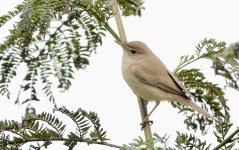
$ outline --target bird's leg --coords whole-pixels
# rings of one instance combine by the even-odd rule
[[[156,102],[155,106],[153,108],[150,112],[144,119],[140,125],[141,125],[141,129],[142,129],[147,125],[145,124],[150,123],[151,126],[153,122],[152,120],[147,121],[149,120],[147,120],[150,116],[160,103],[161,102]]]

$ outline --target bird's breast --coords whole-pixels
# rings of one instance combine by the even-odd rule
[[[134,73],[136,69],[139,69],[136,67],[139,67],[136,62],[132,61],[128,59],[124,59],[123,57],[121,69],[122,71],[122,75],[127,84],[132,90],[136,95],[148,100],[154,100],[155,98],[152,92],[152,87],[143,83],[138,79]]]

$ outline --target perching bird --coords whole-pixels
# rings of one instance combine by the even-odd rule
[[[193,97],[192,95],[185,87],[166,67],[161,61],[150,49],[145,43],[138,41],[133,41],[125,43],[117,42],[123,49],[122,68],[122,74],[124,79],[128,85],[133,91],[137,96],[141,97],[146,100],[155,100],[156,104],[152,111],[148,114],[150,115],[155,109],[162,100],[166,100],[173,101],[189,106],[203,115],[209,118],[213,118],[208,112],[197,105],[191,100]]]

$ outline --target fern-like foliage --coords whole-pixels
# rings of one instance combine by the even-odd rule
[[[150,149],[157,150],[195,150],[226,150],[234,149],[238,148],[239,134],[239,128],[238,128],[234,131],[231,134],[231,130],[232,124],[226,119],[221,118],[217,120],[215,124],[216,128],[214,128],[214,136],[219,144],[215,146],[214,144],[210,143],[210,141],[206,140],[202,140],[193,134],[182,133],[182,132],[177,131],[177,136],[174,141],[175,142],[170,142],[171,140],[170,135],[169,137],[166,133],[163,137],[155,133],[153,135],[152,141],[154,146]],[[134,141],[126,145],[123,145],[123,150],[146,150],[147,144],[141,137],[137,137],[139,138],[132,140]]]
[[[97,114],[93,112],[88,112],[79,108],[77,111],[70,111],[64,107],[59,108],[55,108],[55,111],[65,115],[73,122],[75,123],[76,128],[65,134],[66,124],[55,115],[48,113],[44,112],[40,114],[27,114],[22,120],[22,122],[12,121],[7,120],[3,121],[0,121],[0,149],[20,149],[24,144],[32,142],[39,142],[43,143],[39,145],[36,143],[30,147],[38,148],[43,147],[47,148],[50,145],[55,141],[63,141],[65,146],[72,150],[78,143],[83,142],[90,144],[98,144],[120,148],[120,146],[115,145],[107,143],[108,138],[106,138],[106,133],[101,126],[99,118]]]
[[[11,19],[18,15],[20,13],[21,13],[24,8],[26,3],[24,2],[20,4],[15,7],[15,10],[11,11],[7,11],[9,12],[7,14],[0,17],[0,27],[1,27],[7,22]]]
[[[9,86],[17,73],[17,70],[21,64],[25,64],[28,69],[25,76],[24,81],[20,88],[16,103],[20,103],[21,101],[20,94],[24,91],[30,93],[30,97],[21,102],[24,103],[28,103],[32,101],[38,101],[36,87],[40,76],[41,81],[44,85],[43,90],[49,100],[55,102],[54,95],[52,91],[52,82],[49,78],[56,77],[58,80],[58,87],[61,91],[65,91],[70,88],[72,79],[74,78],[74,72],[78,69],[84,69],[89,63],[89,56],[95,51],[98,46],[102,44],[102,37],[105,36],[106,30],[110,32],[115,39],[119,41],[119,37],[109,25],[108,20],[113,16],[107,1],[101,0],[80,0],[68,1],[50,0],[46,1],[36,0],[25,0],[24,2],[16,6],[15,11],[9,11],[7,15],[0,17],[0,27],[15,16],[19,16],[19,21],[15,23],[10,31],[10,34],[4,43],[0,44],[0,93],[10,98]],[[135,1],[121,0],[120,3],[124,15],[141,15],[142,6],[143,2],[140,0]]]
[[[203,150],[210,150],[210,146],[209,144],[208,146],[206,141],[202,141],[198,138],[191,134],[190,135],[183,133],[177,132],[177,137],[175,141],[176,142],[176,146],[178,150],[192,149]]]
[[[224,96],[223,88],[222,90],[218,85],[207,81],[206,80],[202,72],[199,71],[199,69],[190,69],[188,70],[182,70],[177,73],[177,76],[191,92],[194,96],[193,100],[195,100],[195,102],[200,102],[197,104],[202,106],[201,107],[213,113],[214,115],[215,116],[219,118],[230,117],[229,113],[229,109],[226,103],[226,99]],[[179,108],[180,112],[185,112],[183,113],[187,116],[184,122],[187,126],[187,128],[190,128],[195,130],[195,131],[199,128],[204,133],[207,127],[207,126],[212,124],[214,122],[213,121],[201,115],[194,111],[190,108],[180,104],[172,103],[175,107]]]
[[[129,145],[124,145],[123,150],[133,149],[137,150],[135,149],[145,150],[145,148],[144,148],[146,144],[146,143],[142,137],[138,137],[138,138],[133,139],[133,142],[128,144]]]
[[[214,39],[208,39],[206,38],[200,42],[196,47],[195,54],[193,55],[187,55],[183,56],[180,58],[180,62],[179,64],[174,71],[176,73],[183,68],[188,65],[202,58],[210,59],[212,60],[216,54],[218,54],[224,51],[225,51],[226,47],[226,43],[224,42],[218,42]]]
[[[166,135],[162,136],[159,135],[155,133],[152,140],[154,144],[153,150],[189,150],[193,149],[202,150],[209,150],[210,148],[210,144],[208,145],[206,141],[202,141],[198,138],[191,134],[192,135],[190,135],[183,133],[177,132],[177,137],[176,137],[174,146],[170,146],[173,144],[170,144],[169,139],[170,137]],[[146,148],[145,148],[147,144],[141,137],[137,137],[139,138],[132,140],[135,141],[127,145],[124,145],[123,150],[146,150]]]
[[[21,58],[19,50],[18,51],[19,46],[15,45],[17,46],[12,47],[4,54],[0,52],[1,67],[0,70],[0,93],[3,95],[7,95],[8,98],[10,98],[9,84],[10,84],[14,76],[16,76],[17,73],[16,70],[19,65],[21,61]],[[1,44],[0,49],[2,48],[4,49],[7,48],[3,45],[2,46]]]
[[[196,50],[194,55],[190,55],[182,56],[180,62],[178,66],[174,71],[176,75],[184,84],[190,91],[194,96],[195,102],[199,102],[202,108],[209,111],[213,113],[213,115],[219,118],[227,117],[230,118],[229,112],[228,114],[229,109],[226,103],[226,99],[224,96],[223,88],[222,90],[218,85],[211,82],[207,81],[203,73],[198,69],[191,69],[185,70],[184,68],[188,65],[200,59],[208,59],[214,61],[216,56],[226,51],[225,42],[218,42],[214,39],[204,39],[196,46]],[[186,124],[188,129],[194,129],[195,131],[199,128],[205,135],[205,130],[207,126],[213,123],[212,121],[191,110],[190,108],[174,103],[172,103],[173,106],[179,108],[180,112],[184,112],[186,116],[184,123]]]
[[[121,7],[123,11],[122,14],[125,16],[130,16],[132,15],[137,16],[141,16],[142,14],[142,10],[144,9],[143,5],[143,1],[139,0],[119,0],[119,2],[118,0],[119,4]]]
[[[118,36],[110,26],[107,21],[112,17],[112,13],[109,8],[107,1],[101,0],[65,0],[61,1],[57,0],[24,0],[24,2],[16,6],[15,11],[10,11],[5,15],[0,18],[0,27],[14,17],[19,15],[19,20],[15,23],[10,31],[10,35],[6,39],[0,46],[0,93],[10,98],[9,86],[17,74],[17,69],[23,64],[28,67],[17,97],[16,103],[29,103],[33,101],[39,101],[37,94],[36,87],[39,79],[44,84],[43,91],[49,100],[55,102],[51,78],[56,77],[58,81],[58,88],[62,91],[68,90],[74,77],[74,72],[78,69],[84,69],[89,63],[89,56],[96,51],[96,48],[102,44],[102,38],[108,30],[116,40],[120,40]],[[46,148],[55,141],[63,141],[63,144],[72,150],[79,142],[84,142],[88,144],[98,144],[125,149],[145,149],[146,142],[140,137],[127,146],[122,147],[113,144],[107,143],[106,131],[101,127],[100,120],[96,113],[90,112],[80,109],[76,111],[70,111],[64,107],[60,108],[55,108],[55,111],[65,115],[75,124],[76,128],[66,134],[66,124],[54,114],[44,112],[40,114],[31,113],[27,113],[21,122],[8,120],[0,121],[0,149],[18,149],[27,143],[32,142],[30,147],[34,149]],[[186,66],[202,58],[212,60],[216,74],[223,76],[226,80],[227,85],[238,90],[237,82],[239,77],[237,60],[238,56],[238,44],[231,45],[227,50],[225,46],[225,42],[218,42],[213,39],[205,39],[196,46],[196,50],[194,55],[182,56],[179,64],[175,71],[176,75],[195,96],[195,101],[200,103],[203,108],[212,112],[216,119],[214,134],[220,144],[214,148],[216,150],[221,148],[230,149],[234,147],[239,138],[238,136],[239,130],[237,129],[230,134],[232,125],[230,122],[229,108],[227,106],[223,91],[218,85],[207,81],[202,72],[197,69],[185,69]],[[156,149],[162,150],[183,149],[207,149],[211,148],[210,144],[197,138],[193,134],[189,135],[178,132],[178,136],[175,141],[174,146],[168,146],[169,135],[162,136],[155,134],[152,140]],[[173,103],[173,105],[186,115],[185,123],[188,129],[198,130],[199,128],[205,135],[207,126],[212,124],[212,121],[192,111],[188,108],[178,104]],[[118,0],[124,16],[136,15],[140,16],[143,9],[143,0]],[[20,100],[21,91],[30,93],[28,98],[23,101]]]
[[[95,112],[88,112],[82,109],[78,109],[78,110],[74,112],[70,112],[69,110],[64,107],[60,108],[57,108],[56,111],[59,111],[64,114],[71,118],[75,123],[77,127],[76,130],[78,132],[72,133],[71,134],[71,135],[74,134],[84,139],[88,139],[88,140],[104,142],[104,141],[108,140],[106,137],[106,132],[102,129],[100,124],[100,120],[98,116]],[[91,126],[92,128],[93,126],[94,130],[90,131]],[[89,138],[85,138],[85,136],[91,137]]]
[[[235,147],[238,148],[239,138],[239,128],[237,125],[236,129],[232,129],[233,127],[233,122],[232,124],[228,118],[221,118],[217,120],[215,124],[216,130],[214,131],[214,135],[216,138],[218,143],[220,143],[212,150],[227,149],[234,149]],[[232,131],[233,130],[235,131]]]
[[[43,147],[47,148],[49,145],[54,144],[55,141],[60,141],[71,150],[78,144],[83,142],[89,144],[98,144],[122,149],[123,150],[146,150],[147,141],[146,143],[143,138],[139,137],[133,140],[133,142],[126,145],[120,146],[108,143],[107,141],[110,140],[106,137],[106,133],[101,126],[99,118],[97,114],[93,112],[86,112],[85,110],[79,109],[75,111],[70,111],[64,107],[59,108],[55,108],[54,111],[67,116],[71,121],[75,123],[75,129],[73,128],[68,132],[66,134],[66,125],[63,120],[59,119],[56,114],[52,114],[44,112],[40,114],[26,114],[21,123],[13,120],[8,120],[0,121],[0,149],[19,149],[28,143],[34,143],[29,146],[35,149],[39,149]],[[167,135],[161,136],[155,133],[153,136],[152,140],[154,147],[151,149],[158,150],[182,150],[189,149],[208,150],[213,148],[213,150],[224,149],[232,149],[237,147],[237,143],[239,138],[239,128],[232,132],[231,129],[232,125],[228,118],[220,118],[215,121],[214,135],[219,143],[217,146],[213,145],[208,141],[199,139],[194,134],[188,134],[177,132],[177,136],[175,140],[175,143],[171,143],[170,136]]]
[[[213,60],[213,67],[215,71],[215,74],[224,77],[226,82],[226,86],[239,90],[238,80],[239,78],[239,65],[238,61],[239,55],[239,43],[237,42],[230,45],[229,46],[226,50],[216,55],[215,56]]]

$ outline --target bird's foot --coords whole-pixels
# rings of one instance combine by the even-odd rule
[[[154,121],[150,120],[145,121],[145,120],[140,124],[141,126],[141,130],[143,130],[148,123],[149,125],[150,126],[154,123],[152,122]]]

